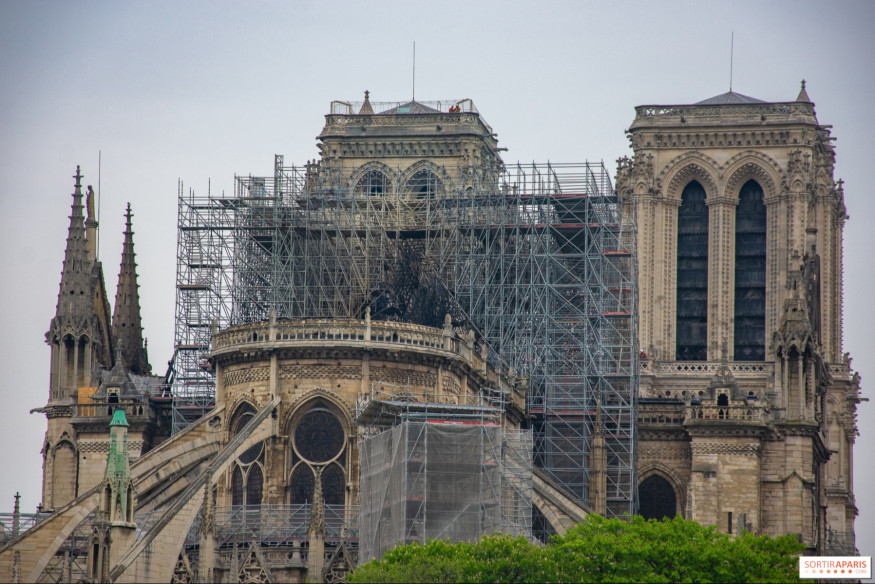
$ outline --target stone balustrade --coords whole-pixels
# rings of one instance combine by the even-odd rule
[[[764,410],[758,406],[728,406],[706,405],[690,405],[686,407],[686,416],[687,422],[692,421],[706,420],[754,423],[765,423],[765,417]]]
[[[683,377],[692,377],[713,376],[722,365],[721,361],[650,361],[641,359],[640,364],[640,370],[642,374],[656,374]],[[774,364],[770,362],[743,362],[739,361],[727,363],[730,370],[737,379],[770,377],[774,375]]]
[[[469,360],[483,360],[479,350],[475,350],[475,342],[459,337],[455,330],[448,331],[409,323],[344,319],[307,319],[296,321],[280,321],[273,325],[267,322],[260,322],[234,326],[219,332],[213,337],[213,351],[218,352],[247,345],[264,345],[275,342],[277,347],[302,345],[313,346],[329,344],[356,344],[363,343],[394,348],[407,347],[419,347],[446,351],[457,354]]]
[[[302,347],[358,346],[370,349],[381,348],[393,351],[402,350],[442,354],[446,357],[462,359],[474,370],[480,372],[491,386],[510,391],[512,401],[520,408],[524,407],[525,391],[516,385],[512,370],[482,343],[476,342],[472,333],[454,328],[439,329],[421,325],[391,321],[378,321],[350,319],[303,319],[294,321],[260,322],[233,326],[214,334],[212,341],[213,355],[236,350],[276,349]]]
[[[674,405],[657,405],[649,404],[645,406],[639,406],[638,415],[638,420],[639,424],[652,425],[679,425],[683,424],[686,414],[684,406],[681,402]]]

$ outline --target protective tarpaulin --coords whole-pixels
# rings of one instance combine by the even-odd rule
[[[446,539],[452,541],[470,541],[488,533],[499,532],[529,536],[531,528],[532,468],[532,439],[529,431],[503,429],[497,425],[448,423],[429,421],[406,421],[360,443],[361,466],[360,517],[360,562],[378,558],[395,545],[430,539]]]

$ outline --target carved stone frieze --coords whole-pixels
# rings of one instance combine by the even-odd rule
[[[249,368],[227,371],[223,373],[223,383],[228,386],[238,385],[248,383],[255,383],[267,381],[269,378],[270,372],[268,367],[249,367]]]
[[[746,443],[742,444],[728,443],[711,443],[693,442],[691,448],[693,456],[710,455],[716,454],[719,455],[731,455],[758,456],[761,451],[761,445],[758,443]]]

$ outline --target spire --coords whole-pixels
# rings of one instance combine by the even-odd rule
[[[56,317],[71,313],[75,313],[80,304],[87,304],[92,300],[86,294],[94,262],[89,260],[88,248],[83,210],[80,167],[77,166],[75,177],[75,189],[72,195],[73,201],[60,286]]]
[[[95,258],[93,242],[96,237],[96,222],[91,211],[87,223],[83,210],[82,174],[78,165],[76,169],[71,213],[56,310],[45,337],[47,343],[52,347],[50,400],[74,398],[77,388],[92,385],[100,365],[110,365],[112,360],[109,331],[109,307],[106,297],[101,265]],[[89,197],[88,205],[93,208],[93,197]]]
[[[128,202],[125,216],[126,220],[123,248],[112,320],[112,336],[114,344],[120,347],[122,360],[130,372],[140,375],[149,375],[151,371],[143,339],[135,257],[133,239],[131,206]]]
[[[801,82],[801,88],[799,93],[796,99],[797,102],[805,102],[812,103],[807,93],[806,88],[806,81],[803,79]]]
[[[373,115],[374,112],[369,100],[369,91],[367,90],[363,93],[365,93],[365,99],[357,115]]]

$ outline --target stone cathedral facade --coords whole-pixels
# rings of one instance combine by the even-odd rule
[[[796,534],[812,549],[854,554],[853,446],[857,435],[856,408],[860,400],[859,377],[851,372],[849,355],[842,351],[842,231],[847,218],[842,182],[834,179],[835,152],[829,126],[820,124],[804,84],[795,102],[769,103],[731,92],[688,106],[640,106],[628,131],[634,157],[620,160],[615,186],[637,217],[638,237],[641,374],[639,414],[639,492],[642,515],[680,514],[730,533]]]
[[[353,406],[376,384],[410,385],[455,407],[495,386],[512,396],[502,418],[508,427],[526,426],[525,381],[495,370],[471,332],[400,323],[371,323],[370,317],[296,322],[271,319],[214,332],[209,364],[217,378],[215,410],[172,438],[166,379],[152,375],[143,340],[130,208],[114,309],[110,310],[95,244],[97,226],[91,189],[84,193],[78,168],[57,307],[46,336],[51,377],[45,413],[48,425],[43,448],[43,516],[33,529],[0,541],[0,580],[11,581],[73,577],[63,544],[94,513],[87,577],[95,581],[191,580],[266,581],[342,580],[356,560],[346,545],[350,509],[359,502],[359,464]],[[842,231],[847,218],[842,183],[834,178],[835,152],[829,126],[821,125],[803,84],[795,101],[769,103],[731,92],[695,104],[639,106],[628,132],[633,156],[620,158],[614,185],[625,211],[637,224],[639,387],[637,411],[638,497],[642,516],[658,518],[678,514],[729,533],[796,534],[814,554],[854,555],[853,451],[861,383],[842,347]],[[485,182],[502,168],[494,135],[473,112],[456,128],[448,115],[413,102],[388,112],[379,130],[398,142],[394,156],[349,137],[365,128],[327,127],[320,137],[323,169],[311,166],[308,181],[334,174],[354,176],[355,195],[384,198],[390,190],[385,161],[402,164],[416,205],[432,199],[440,185]],[[238,508],[307,506],[319,499],[284,536],[283,549],[219,537]],[[535,472],[533,503],[557,532],[584,516],[590,508]],[[442,156],[462,159],[471,176],[436,175]],[[359,113],[334,117],[352,125],[356,115],[376,117],[367,98]],[[338,508],[336,541],[330,542],[327,512]],[[423,116],[429,131],[413,129],[405,115]],[[592,464],[604,469],[611,461],[593,454]]]

